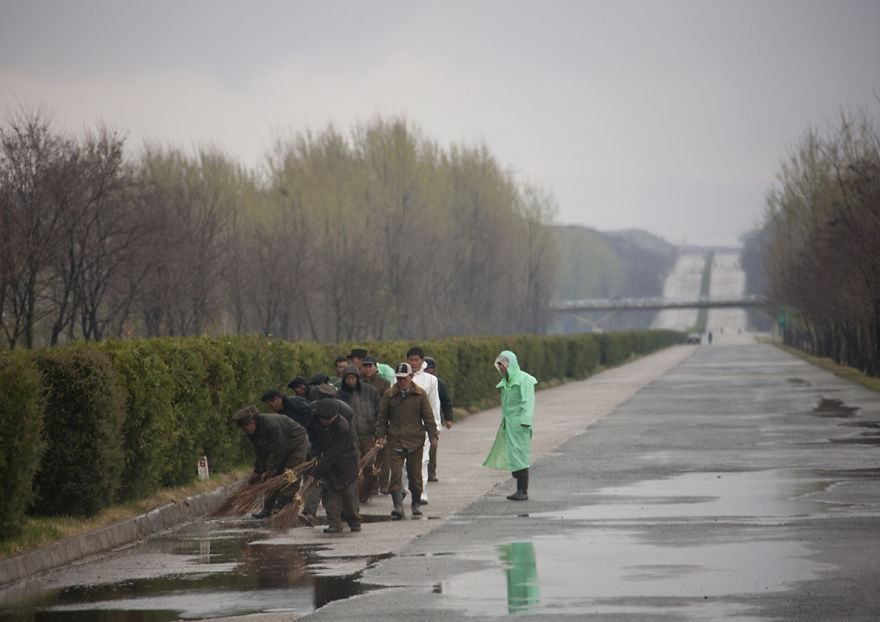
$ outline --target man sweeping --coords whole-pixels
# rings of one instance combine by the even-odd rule
[[[309,442],[305,428],[289,417],[273,413],[259,413],[255,406],[250,406],[236,412],[233,416],[233,420],[248,437],[253,446],[256,456],[254,467],[249,483],[253,484],[265,481],[290,469],[305,461],[309,448]],[[279,490],[267,496],[263,509],[253,514],[254,518],[263,519],[280,509],[292,500],[299,488],[299,481],[293,485],[286,487],[283,493]]]

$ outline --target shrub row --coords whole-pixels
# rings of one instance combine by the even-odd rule
[[[0,538],[14,534],[24,514],[90,516],[110,504],[144,497],[163,487],[190,483],[195,477],[198,458],[205,454],[213,471],[222,472],[250,460],[250,447],[243,435],[231,424],[230,414],[243,406],[256,403],[263,389],[284,388],[291,377],[323,371],[330,376],[335,357],[347,355],[352,347],[365,347],[382,362],[392,365],[404,360],[409,341],[321,344],[306,342],[291,343],[254,335],[223,338],[169,338],[102,342],[27,352],[0,352]],[[492,363],[502,349],[514,350],[523,368],[543,382],[585,378],[604,366],[612,366],[681,341],[683,334],[670,331],[643,331],[597,335],[455,338],[418,343],[437,363],[438,374],[446,381],[457,407],[475,409],[497,401],[497,373]]]

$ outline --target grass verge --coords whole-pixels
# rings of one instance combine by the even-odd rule
[[[21,533],[16,538],[0,541],[0,559],[20,554],[65,538],[95,530],[150,511],[165,504],[181,500],[187,497],[205,493],[248,476],[251,472],[251,468],[241,468],[228,473],[212,475],[209,479],[199,481],[190,485],[159,490],[155,495],[138,501],[106,508],[98,514],[90,518],[58,517],[26,517]]]
[[[840,365],[829,358],[822,358],[809,355],[795,348],[780,344],[774,344],[779,348],[825,370],[829,371],[840,377],[860,385],[870,390],[880,393],[880,378],[869,376],[854,368]]]

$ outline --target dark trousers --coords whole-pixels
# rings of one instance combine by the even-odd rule
[[[436,479],[437,457],[437,451],[439,442],[436,444],[431,444],[429,451],[428,474],[429,479]]]
[[[315,485],[312,488],[306,495],[306,497],[303,502],[301,513],[313,516],[317,515],[318,506],[323,495],[323,481],[316,481]]]
[[[403,488],[402,481],[403,468],[405,463],[409,485],[409,489],[413,499],[418,500],[423,492],[422,467],[423,446],[411,449],[389,449],[390,476],[389,492],[401,492]]]
[[[350,526],[360,525],[361,521],[359,513],[358,480],[354,480],[343,489],[335,489],[330,480],[325,478],[323,482],[323,491],[322,500],[328,520],[329,526],[341,527],[341,521],[345,520]]]

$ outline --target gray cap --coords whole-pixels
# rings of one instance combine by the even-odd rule
[[[252,405],[242,409],[233,414],[232,419],[239,427],[243,427],[255,419],[259,412],[256,407]]]

